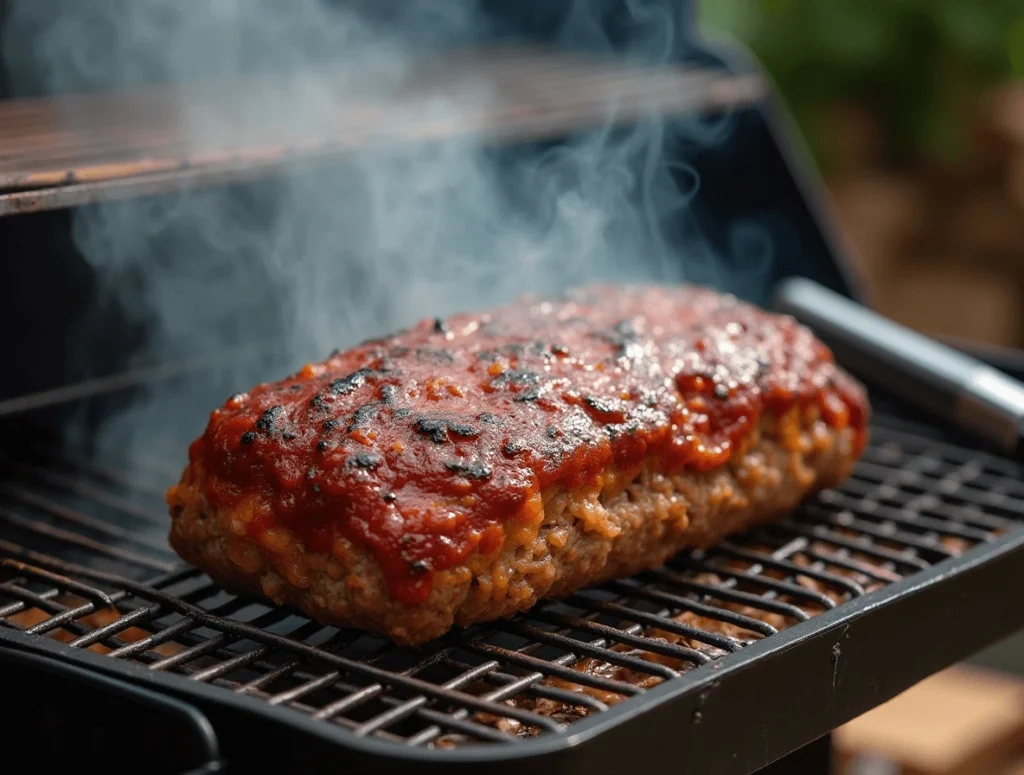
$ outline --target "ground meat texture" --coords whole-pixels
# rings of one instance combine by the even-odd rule
[[[658,565],[680,549],[701,546],[789,510],[806,494],[844,479],[864,445],[868,410],[862,387],[836,366],[827,348],[791,319],[774,316],[707,289],[685,287],[584,288],[557,299],[526,299],[483,315],[452,316],[439,327],[433,318],[392,337],[365,343],[277,382],[234,396],[212,414],[205,434],[192,444],[182,481],[167,494],[172,516],[171,543],[180,554],[226,585],[294,605],[320,621],[386,633],[399,643],[420,643],[452,628],[528,610],[537,600]]]

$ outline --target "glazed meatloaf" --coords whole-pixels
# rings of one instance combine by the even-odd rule
[[[701,287],[590,287],[555,298],[527,298],[487,313],[424,321],[411,329],[334,354],[283,380],[233,396],[211,415],[205,433],[192,444],[181,482],[168,492],[174,550],[224,585],[296,606],[319,621],[386,634],[401,644],[422,643],[451,629],[524,611],[539,600],[659,565],[682,548],[707,546],[724,536],[783,514],[809,493],[842,481],[864,446],[868,409],[863,388],[836,366],[828,349],[799,324]]]

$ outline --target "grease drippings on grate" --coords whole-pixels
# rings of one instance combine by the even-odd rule
[[[537,606],[527,615],[458,632],[418,649],[399,648],[380,638],[317,624],[293,612],[223,591],[198,570],[184,567],[167,546],[163,489],[176,475],[175,467],[156,460],[130,477],[114,465],[44,446],[0,454],[0,625],[143,666],[299,712],[325,723],[405,745],[435,747],[520,742],[523,738],[564,733],[573,723],[802,621],[989,541],[1024,520],[1024,484],[1017,464],[951,444],[906,421],[883,416],[876,419],[872,441],[851,479],[838,489],[825,492],[779,523],[729,540],[706,552],[683,553],[663,568]]]

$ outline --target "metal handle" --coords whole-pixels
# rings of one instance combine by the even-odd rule
[[[894,322],[805,278],[790,278],[778,285],[774,300],[775,308],[809,326],[831,347],[838,361],[864,379],[998,444],[1004,451],[1019,452],[1024,428],[1024,385],[982,362]]]

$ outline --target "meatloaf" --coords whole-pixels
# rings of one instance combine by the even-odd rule
[[[539,600],[657,566],[683,548],[704,547],[729,534],[783,515],[812,491],[836,484],[846,476],[865,443],[868,408],[863,388],[835,364],[829,350],[798,323],[699,286],[591,286],[554,298],[526,298],[489,312],[423,321],[410,329],[339,352],[282,380],[234,395],[211,414],[205,433],[192,444],[180,483],[168,491],[173,549],[223,585],[295,606],[319,621],[388,635],[400,644],[420,644],[451,629],[526,611]]]

